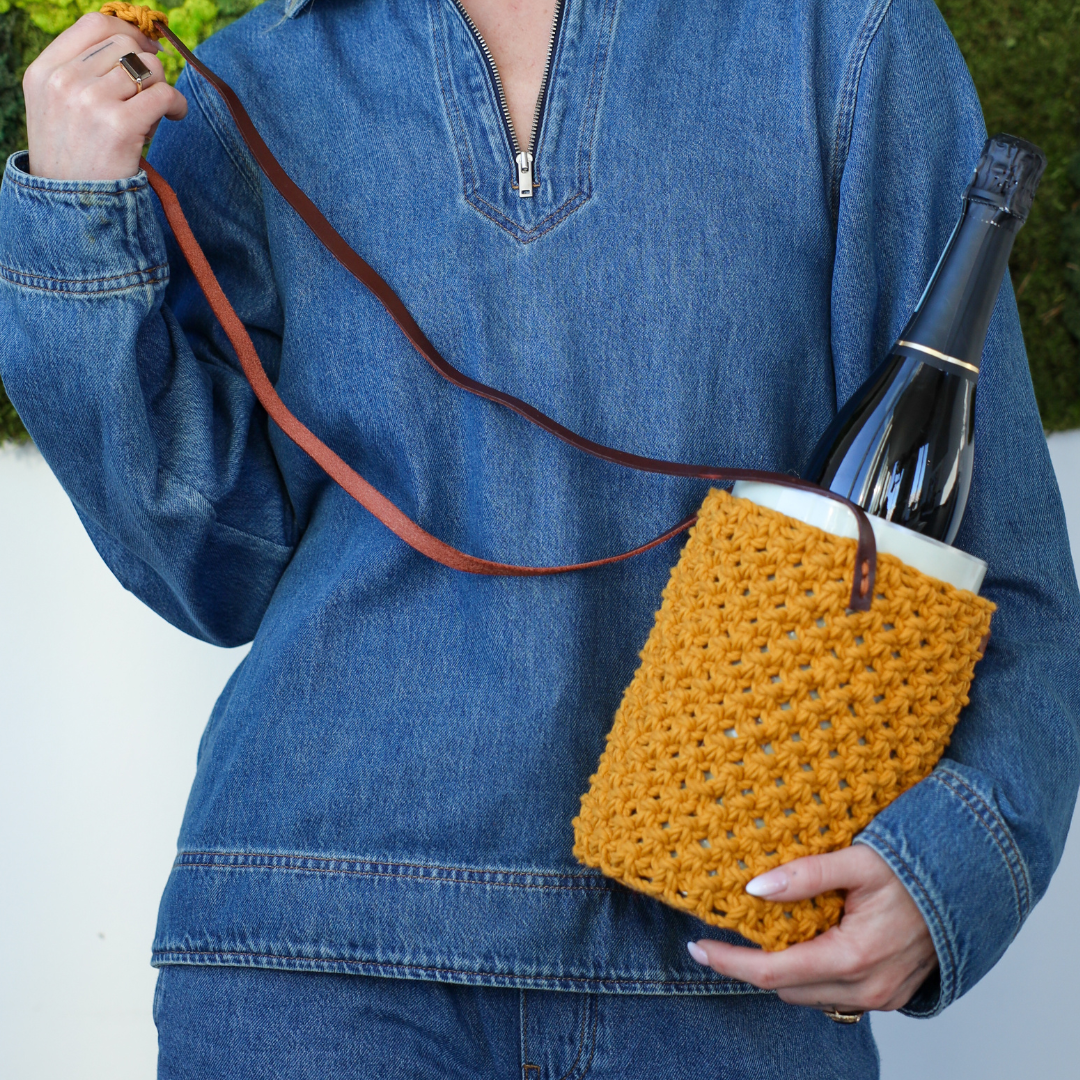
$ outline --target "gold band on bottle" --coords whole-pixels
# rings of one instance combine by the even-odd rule
[[[898,340],[896,344],[900,347],[917,350],[944,362],[958,366],[978,375],[980,370],[977,366],[923,345],[902,340]]]

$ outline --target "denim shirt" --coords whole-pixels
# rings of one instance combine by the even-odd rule
[[[357,505],[266,420],[168,232],[144,174],[113,182],[63,182],[31,176],[13,155],[0,190],[0,376],[117,579],[178,628],[224,647],[254,641],[210,716],[153,947],[155,963],[241,964],[512,986],[676,994],[748,992],[689,959],[684,942],[718,932],[575,863],[571,824],[679,550],[675,540],[628,562],[549,578],[483,578],[446,569],[412,551]],[[536,142],[534,198],[519,198],[508,130],[484,56],[454,0],[270,0],[204,45],[200,55],[236,89],[273,152],[348,241],[390,282],[438,349],[471,376],[523,398],[585,437],[656,458],[796,471],[835,412],[883,356],[917,300],[946,240],[986,132],[961,56],[931,0],[725,0],[715,3],[566,0]],[[583,561],[634,547],[694,511],[708,485],[630,471],[583,456],[498,406],[455,390],[424,364],[377,302],[335,262],[258,172],[215,92],[188,69],[179,83],[191,106],[186,121],[161,125],[150,158],[171,183],[281,396],[301,419],[422,526],[466,552],[532,565]],[[1077,787],[1080,600],[1011,290],[1003,288],[987,342],[978,394],[974,483],[957,545],[990,563],[984,594],[998,604],[992,638],[946,758],[860,834],[900,877],[928,923],[941,966],[908,1008],[929,1015],[967,990],[997,961],[1043,892],[1062,851]]]

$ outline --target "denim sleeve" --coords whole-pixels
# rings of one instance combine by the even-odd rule
[[[948,750],[933,773],[879,814],[857,839],[881,855],[904,883],[928,924],[939,960],[939,972],[922,986],[904,1010],[914,1016],[933,1016],[973,986],[999,959],[1044,891],[1062,853],[1080,778],[1078,747],[1080,708],[1080,604],[1061,504],[1033,394],[1013,291],[1007,280],[997,304],[986,345],[977,395],[974,479],[957,546],[986,560],[989,568],[983,594],[997,603],[990,643]],[[849,94],[841,96],[834,174],[837,245],[833,284],[833,346],[838,404],[847,399],[885,354],[920,295],[960,210],[960,196],[985,138],[981,111],[964,62],[935,6],[927,0],[888,0],[872,5],[876,12],[849,57]]]
[[[215,644],[234,646],[252,638],[297,540],[293,513],[268,437],[268,424],[180,254],[168,246],[159,207],[144,174],[113,182],[62,182],[28,175],[25,154],[9,158],[0,192],[0,374],[16,409],[75,506],[99,552],[124,585],[180,629]],[[226,150],[187,85],[189,116],[179,124],[163,124],[153,147],[157,166],[175,187],[193,228],[273,378],[279,358],[282,316],[271,270],[260,190]]]

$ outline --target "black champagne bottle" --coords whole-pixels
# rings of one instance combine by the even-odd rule
[[[1019,138],[1000,133],[988,140],[963,199],[961,217],[911,318],[887,356],[834,419],[817,446],[802,476],[855,502],[868,512],[945,543],[952,543],[964,512],[972,474],[975,395],[983,346],[1014,238],[1026,219],[1047,160],[1039,148]]]

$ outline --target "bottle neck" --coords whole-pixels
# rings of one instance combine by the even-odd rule
[[[919,303],[899,339],[898,348],[917,346],[915,351],[947,363],[950,359],[971,377],[977,374],[990,321],[1005,273],[1014,239],[1022,224],[1022,220],[994,206],[979,201],[966,199],[960,220]]]

